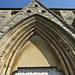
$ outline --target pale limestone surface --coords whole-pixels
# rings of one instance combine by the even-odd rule
[[[72,10],[60,10],[61,15],[63,18],[67,23],[67,24],[72,25],[73,22],[75,17],[74,12],[73,14]]]
[[[72,25],[73,21],[74,21],[75,15],[73,11],[71,10],[57,10],[59,11],[55,10],[51,10],[54,12],[58,13],[58,12],[62,15],[58,15],[62,18],[64,18],[62,19],[68,23],[66,24]],[[14,16],[17,14],[13,14],[12,16],[12,12],[15,11],[21,11],[19,10],[15,9],[17,10],[0,10],[0,28],[2,26],[7,22]],[[41,10],[38,10],[38,12],[41,12]],[[12,8],[11,7],[11,9],[12,9]]]
[[[11,14],[11,10],[0,10],[0,27],[4,24],[9,20],[10,20],[11,16],[12,18]]]
[[[27,5],[29,6],[21,10],[22,11],[18,13],[14,13],[12,16],[12,12],[15,11],[21,11],[19,10],[0,10],[0,37],[4,36],[3,35],[3,33],[7,32],[12,26],[13,28],[13,24],[14,25],[20,21],[20,18],[22,20],[24,18],[29,16],[26,12],[27,10],[31,10],[32,12],[28,14],[32,15],[37,13],[46,17],[50,19],[58,24],[62,27],[67,31],[75,38],[75,33],[72,32],[71,29],[69,29],[62,25],[64,24],[60,23],[62,22],[60,21],[56,18],[53,17],[55,16],[51,14],[47,11],[43,9],[45,8],[42,8],[39,4],[37,8],[35,7],[36,4],[37,4],[36,1],[34,6],[34,4]],[[72,24],[75,18],[74,11],[73,12],[70,10],[57,10],[59,11],[56,10],[52,10],[56,15],[60,17],[62,20],[70,26],[72,26],[73,29],[74,27],[73,28]],[[33,7],[34,7],[36,8],[34,11]],[[60,13],[58,14],[55,13],[55,12],[59,13],[58,12]],[[44,10],[44,12],[41,11]],[[40,6],[40,10],[39,8]]]
[[[23,46],[29,38],[30,37],[36,32],[41,36],[43,36],[43,37],[51,46],[59,58],[63,65],[62,65],[63,67],[64,72],[65,70],[65,75],[69,75],[69,74],[65,65],[64,64],[66,63],[68,68],[69,68],[69,70],[71,74],[72,75],[73,75],[73,71],[71,71],[75,68],[72,69],[73,65],[74,62],[75,64],[75,58],[73,52],[74,54],[75,48],[74,39],[75,37],[75,28],[71,25],[74,19],[73,15],[72,15],[73,13],[68,11],[67,13],[70,13],[71,16],[68,16],[70,17],[66,19],[69,19],[67,23],[67,21],[64,17],[64,15],[66,16],[66,14],[62,15],[62,12],[60,12],[61,15],[56,14],[56,13],[49,9],[44,6],[37,1],[34,1],[31,3],[26,7],[21,10],[16,14],[15,15],[13,14],[12,16],[12,11],[7,12],[9,10],[3,11],[5,10],[1,10],[1,13],[4,15],[2,16],[1,17],[0,37],[0,47],[1,45],[0,50],[0,67],[1,65],[0,69],[0,73],[1,75],[5,75],[6,72],[6,75],[9,75],[13,64],[15,59],[15,57],[17,54],[17,52],[19,56],[18,50],[20,53],[19,49],[20,51],[22,46],[23,49]],[[37,44],[33,44],[35,45],[34,47],[31,43],[31,45],[30,49],[29,48],[29,46],[27,50],[30,50],[31,50],[31,47],[33,46],[34,49],[33,48],[31,52],[30,53],[33,52],[34,52],[33,50],[35,50],[36,50],[35,53],[34,54],[36,53],[37,54],[39,50],[35,47],[36,45]],[[50,66],[46,60],[44,60],[46,64],[44,64]],[[61,54],[63,58],[65,62],[65,63],[63,61],[61,57],[60,58]],[[73,60],[69,61],[67,60],[70,60],[70,58]],[[43,43],[43,44],[47,44],[45,43],[47,42]],[[47,50],[46,48],[43,52],[46,50]],[[33,54],[32,59],[34,56]],[[73,63],[70,65],[68,64]],[[28,52],[25,54],[29,53],[29,52]],[[41,57],[43,57],[42,54]],[[22,59],[24,57],[23,55]],[[27,58],[26,56],[25,60]],[[29,64],[26,62],[25,62],[25,63]],[[6,13],[4,14],[5,11]],[[43,47],[44,48],[46,45]],[[47,53],[46,56],[48,53],[47,51]],[[39,56],[38,54],[37,57]],[[42,64],[41,61],[40,63]],[[54,65],[53,62],[52,64]],[[40,46],[42,46],[41,44]],[[14,57],[13,55],[14,53]],[[31,58],[30,56],[29,58]],[[11,62],[10,60],[11,58]],[[32,16],[33,15],[35,16]],[[70,20],[72,21],[69,21]],[[66,58],[67,57],[69,58]]]
[[[0,10],[0,28],[10,20],[15,14],[12,15],[12,12],[15,11],[15,12],[20,10]]]

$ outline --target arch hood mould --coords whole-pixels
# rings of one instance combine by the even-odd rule
[[[1,27],[3,28],[0,28],[0,38],[10,29],[18,24],[18,23],[27,18],[30,16],[37,14],[41,15],[41,16],[45,17],[50,20],[56,23],[70,34],[71,36],[75,38],[75,29],[71,26],[66,23],[61,17],[56,14],[51,10],[47,8],[38,1],[36,0],[35,0],[31,2],[28,6],[24,8],[19,12],[10,20],[5,24]]]

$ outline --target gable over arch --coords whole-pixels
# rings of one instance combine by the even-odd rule
[[[51,10],[47,8],[42,4],[38,1],[34,1],[32,2],[31,2],[28,6],[24,8],[12,18],[5,24],[4,24],[2,28],[0,28],[0,32],[1,30],[0,34],[0,38],[9,30],[13,27],[17,25],[17,23],[18,23],[25,19],[26,18],[30,17],[29,16],[37,14],[45,17],[56,23],[69,33],[71,33],[69,34],[75,38],[75,29],[69,25],[67,24],[66,23],[60,16],[56,14]]]
[[[7,32],[3,34],[2,38],[1,36],[0,45],[0,53],[1,57],[0,55],[1,60],[0,65],[1,65],[0,70],[0,74],[3,75],[10,75],[10,73],[13,67],[14,62],[16,57],[19,59],[21,59],[17,57],[17,53],[21,51],[21,50],[26,44],[29,40],[29,39],[35,35],[41,35],[39,36],[40,40],[42,37],[46,42],[44,43],[49,44],[50,48],[51,47],[53,48],[50,50],[54,51],[57,57],[54,58],[57,58],[60,62],[61,60],[62,70],[64,71],[65,75],[73,75],[74,73],[75,65],[74,67],[75,61],[74,62],[75,58],[74,57],[75,53],[74,55],[75,44],[75,40],[73,36],[59,24],[58,24],[54,22],[50,19],[49,18],[44,16],[44,14],[43,15],[35,13],[30,15],[29,14],[28,13],[32,12],[29,9],[29,5],[27,9],[28,10],[26,15],[28,15],[27,17],[21,12],[23,11],[18,12],[21,14],[17,15],[19,19],[17,19],[18,23],[17,24],[12,21],[16,18],[12,19],[12,20],[6,24],[9,24],[11,28],[7,30]],[[46,62],[50,61],[46,59],[47,60]],[[34,2],[34,4],[36,3],[38,2]],[[36,43],[33,45],[37,45]],[[53,59],[54,61],[57,59]],[[21,16],[20,15],[22,15],[22,13],[23,15],[23,16]],[[61,22],[60,19],[59,22]],[[63,22],[62,22],[63,24],[65,23]],[[32,47],[35,48],[35,46]],[[45,58],[47,57],[45,56],[44,56]],[[25,7],[24,10],[26,9]],[[44,12],[45,14],[45,11],[43,11]],[[24,19],[21,18],[23,17]],[[75,31],[70,31],[73,32]],[[39,46],[40,47],[43,45]],[[58,17],[57,19],[59,19]],[[45,48],[47,48],[46,46]],[[43,50],[42,52],[44,52]],[[50,62],[52,62],[51,60]],[[65,25],[66,27],[66,24]],[[57,65],[56,66],[57,68]]]

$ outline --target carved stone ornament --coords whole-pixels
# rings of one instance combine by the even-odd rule
[[[63,73],[64,71],[64,74],[62,75],[74,75],[75,61],[75,30],[70,27],[66,22],[52,11],[41,4],[38,0],[34,0],[34,1],[30,3],[27,7],[24,8],[20,11],[11,19],[5,24],[0,28],[0,75],[10,75],[20,67],[31,67],[35,67],[37,66],[36,63],[34,64],[30,63],[30,60],[33,61],[30,57],[32,56],[33,59],[33,56],[36,60],[37,64],[38,64],[41,56],[43,55],[45,57],[43,58],[47,63],[47,65],[39,66],[39,64],[38,67],[56,67],[58,69],[62,68],[61,69]],[[52,53],[48,56],[47,57],[46,55],[51,52]],[[25,64],[26,60],[28,60],[28,61],[26,64],[28,64],[28,66],[26,65]],[[56,64],[56,62],[58,62],[57,65],[54,65],[53,62]],[[48,53],[44,54],[47,49]],[[37,55],[38,58],[39,60],[37,61],[36,56]],[[56,61],[54,61],[50,63],[48,62],[54,60]],[[40,57],[38,57],[40,55],[37,54],[42,54]],[[24,61],[21,62],[20,58]],[[22,51],[28,52],[26,53],[26,54]],[[22,58],[21,57],[21,55],[24,55]],[[51,59],[52,56],[52,58],[50,61],[49,56]],[[18,60],[20,62],[17,64]],[[31,64],[29,66],[28,62]],[[25,60],[23,59],[25,56]],[[40,65],[42,65],[42,62],[41,63]],[[43,47],[46,46],[45,48]],[[21,64],[23,65],[18,65]],[[40,60],[42,61],[44,60]],[[51,65],[52,63],[53,65]],[[37,53],[38,52],[40,53]],[[24,54],[21,54],[22,53]],[[28,59],[27,58],[28,56]],[[47,58],[48,57],[48,60]],[[33,66],[30,66],[31,65]]]
[[[54,13],[54,12],[52,12],[52,11],[44,6],[38,0],[35,0],[32,2],[26,7],[22,9],[22,10],[4,25],[3,25],[3,27],[1,27],[1,31],[3,29],[3,33],[0,33],[0,37],[2,37],[7,32],[7,30],[9,30],[10,28],[14,27],[15,25],[24,19],[32,15],[34,15],[34,14],[39,14],[39,15],[43,16],[49,19],[52,21],[56,23],[64,29],[69,33],[75,38],[75,34],[74,31],[71,31],[71,29],[66,26],[66,23],[63,21],[64,20]],[[3,33],[5,33],[3,34]]]

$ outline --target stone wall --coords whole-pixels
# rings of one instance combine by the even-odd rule
[[[13,17],[19,10],[0,10],[0,28]]]
[[[53,10],[52,8],[52,12],[53,11],[62,18],[63,18],[63,19],[67,24],[72,25],[73,25],[74,28],[75,26],[74,25],[74,21],[75,17],[74,10]],[[15,15],[21,10],[0,10],[0,28],[7,22]]]

